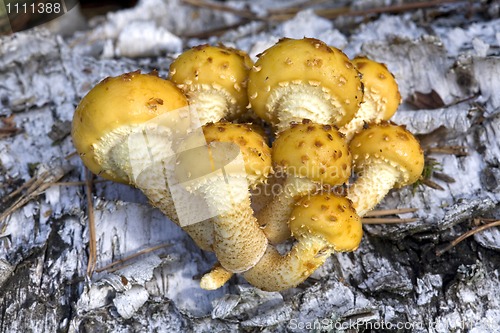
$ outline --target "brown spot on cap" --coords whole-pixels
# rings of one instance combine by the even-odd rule
[[[410,140],[409,136],[405,133],[397,133],[396,135],[398,139],[405,141],[406,141]]]
[[[358,62],[356,63],[356,67],[359,69],[361,69],[367,65],[367,63],[362,61],[363,62]]]
[[[316,147],[322,147],[323,145],[323,143],[321,141],[317,140],[316,140],[314,144]]]

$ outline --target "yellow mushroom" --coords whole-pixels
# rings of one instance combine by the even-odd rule
[[[350,189],[347,196],[353,203],[359,216],[363,216],[377,205],[391,189],[405,186],[413,183],[419,179],[424,167],[424,156],[418,140],[408,131],[403,127],[385,121],[378,124],[371,125],[354,136],[350,143],[350,149],[353,156],[354,169],[359,176]]]
[[[358,72],[344,53],[336,48],[330,47],[321,41],[313,38],[304,38],[299,40],[284,38],[276,44],[262,53],[249,74],[248,94],[251,106],[257,115],[275,126],[279,132],[287,128],[291,122],[299,122],[303,119],[310,119],[314,122],[342,126],[351,120],[358,109],[362,99],[362,87]]]
[[[281,191],[257,214],[257,218],[270,242],[274,244],[279,243],[289,238],[290,232],[286,222],[289,217],[293,205],[298,198],[326,185],[332,186],[342,184],[347,181],[351,173],[351,155],[348,146],[343,137],[333,126],[316,124],[304,119],[301,124],[294,124],[288,129],[280,133],[278,137],[273,144],[272,151],[272,158],[275,165],[275,175],[278,177],[287,176]]]
[[[401,101],[401,97],[399,92],[397,83],[393,75],[384,64],[369,59],[365,57],[357,57],[351,61],[362,75],[361,81],[362,81],[364,88],[363,102],[352,120],[339,130],[345,135],[348,142],[356,132],[362,129],[364,123],[377,123],[383,120],[389,120],[396,111]]]
[[[186,95],[191,106],[199,110],[200,123],[216,122],[224,118],[230,120],[235,118],[246,110],[248,104],[247,89],[248,73],[253,63],[247,54],[242,51],[222,46],[211,46],[206,44],[191,48],[180,55],[170,66],[169,77]]]
[[[72,134],[73,142],[85,166],[94,173],[104,178],[138,187],[145,193],[152,205],[158,208],[174,222],[179,225],[177,213],[161,165],[162,161],[174,154],[172,143],[172,128],[186,126],[178,110],[187,111],[188,102],[180,90],[172,82],[159,78],[156,74],[142,74],[137,71],[104,79],[92,89],[81,101],[75,111],[72,124]],[[210,250],[213,236],[209,233],[211,225],[208,220],[189,227],[187,231],[201,248]]]
[[[309,197],[303,197],[294,207],[289,218],[289,225],[296,242],[288,253],[282,256],[273,246],[269,245],[265,254],[262,258],[254,267],[242,274],[251,285],[266,291],[279,291],[297,286],[311,275],[317,268],[321,266],[332,253],[339,252],[353,251],[359,246],[363,232],[360,218],[356,213],[351,203],[348,199],[330,194],[320,194]]]
[[[190,193],[203,195],[213,217],[214,236],[213,249],[222,267],[231,272],[242,272],[252,267],[262,256],[267,246],[267,239],[258,224],[250,204],[250,195],[249,188],[265,180],[271,171],[271,156],[270,149],[262,136],[254,131],[250,125],[221,122],[204,125],[204,133],[207,144],[203,149],[190,149],[189,139],[185,143],[185,150],[178,155],[176,171],[179,180]],[[240,151],[243,160],[241,165],[235,162]]]

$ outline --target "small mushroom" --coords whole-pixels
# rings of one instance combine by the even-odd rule
[[[401,102],[401,96],[398,89],[398,86],[393,74],[388,70],[385,64],[374,61],[364,57],[357,57],[351,61],[362,75],[361,81],[364,87],[363,101],[360,106],[353,119],[339,130],[345,135],[348,142],[356,132],[362,129],[364,123],[377,123],[383,120],[388,120],[393,116]]]
[[[361,220],[348,199],[330,194],[320,194],[309,197],[303,197],[294,207],[290,216],[289,225],[296,242],[288,253],[282,256],[273,246],[269,245],[266,252],[262,258],[254,267],[242,274],[251,285],[266,291],[279,291],[297,286],[311,275],[317,268],[321,266],[332,253],[339,252],[354,251],[359,245],[363,234]]]
[[[254,131],[250,125],[222,122],[205,124],[203,131],[207,144],[203,150],[195,149],[186,149],[178,155],[176,171],[179,181],[190,193],[203,195],[208,206],[214,216],[213,220],[214,236],[213,249],[222,267],[231,272],[241,272],[250,268],[258,262],[266,249],[268,241],[258,224],[250,204],[250,195],[249,188],[266,180],[267,176],[271,171],[271,152],[263,137]],[[242,169],[235,163],[236,157],[241,152],[244,164]],[[189,142],[185,142],[185,148],[189,148]]]
[[[88,94],[82,99],[75,111],[72,124],[72,134],[73,142],[85,166],[94,173],[104,178],[138,187],[145,193],[152,205],[158,208],[174,222],[179,225],[178,218],[170,191],[166,185],[165,176],[162,169],[158,167],[160,161],[173,155],[172,142],[172,132],[167,123],[162,127],[154,120],[170,115],[171,127],[177,126],[183,121],[176,116],[175,110],[187,110],[188,101],[180,90],[171,82],[160,78],[153,74],[142,74],[137,71],[114,77],[110,77],[103,80],[90,90]],[[211,224],[205,221],[189,227],[194,230],[187,231],[199,246],[204,249],[210,249],[213,236],[209,232]],[[144,132],[148,135],[147,146],[136,143],[134,138],[142,137]],[[138,174],[134,172],[134,167],[145,171]],[[161,186],[155,185],[161,182]]]
[[[169,78],[186,94],[190,105],[198,110],[201,124],[218,121],[222,119],[233,119],[245,111],[248,104],[247,89],[248,73],[253,64],[249,56],[242,51],[222,46],[212,46],[205,44],[188,49],[172,62],[169,73]]]
[[[275,126],[279,132],[287,128],[291,122],[299,122],[303,119],[310,119],[314,122],[342,126],[352,119],[361,102],[363,93],[359,74],[345,54],[336,48],[330,47],[321,41],[313,38],[304,38],[299,40],[284,38],[276,44],[262,53],[249,74],[248,94],[251,106],[257,115]]]
[[[350,189],[347,196],[353,203],[358,215],[363,216],[377,205],[392,188],[399,188],[413,183],[419,179],[424,167],[424,156],[418,140],[408,131],[403,127],[386,121],[372,125],[355,135],[350,143],[350,149],[353,156],[354,169],[359,176]]]
[[[349,179],[351,172],[351,155],[348,146],[343,137],[333,126],[317,124],[305,119],[301,124],[295,124],[279,134],[272,147],[272,157],[275,168],[275,177],[287,176],[280,192],[257,214],[257,218],[270,242],[274,244],[282,242],[290,237],[290,231],[287,224],[293,205],[298,198],[309,193],[313,192],[324,185],[332,186],[342,184]]]

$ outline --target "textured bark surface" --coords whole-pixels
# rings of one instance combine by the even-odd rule
[[[421,186],[391,192],[379,208],[418,207],[418,212],[399,216],[420,218],[418,223],[365,226],[365,236],[359,249],[353,253],[333,255],[313,276],[297,288],[279,293],[262,292],[250,286],[238,275],[218,291],[201,291],[198,278],[215,263],[213,254],[199,250],[191,239],[158,211],[149,206],[144,196],[133,188],[108,182],[95,183],[92,197],[97,234],[98,268],[159,243],[170,245],[133,260],[117,271],[96,273],[90,278],[86,277],[89,243],[87,196],[84,185],[47,186],[53,181],[85,181],[85,171],[77,156],[68,157],[74,150],[69,133],[74,108],[85,93],[102,78],[128,71],[157,69],[165,77],[171,57],[154,55],[180,51],[182,31],[188,31],[184,17],[198,17],[190,27],[190,33],[217,26],[214,22],[232,24],[238,20],[237,16],[180,5],[176,0],[168,3],[154,0],[140,2],[138,9],[116,13],[94,23],[90,30],[64,39],[42,28],[0,38],[0,130],[0,213],[9,212],[0,222],[0,332],[127,332],[228,331],[301,332],[311,328],[342,331],[350,322],[354,331],[393,329],[415,332],[500,332],[500,231],[495,227],[469,238],[438,257],[437,252],[462,233],[474,227],[474,218],[500,219],[500,22],[497,10],[473,12],[466,18],[463,7],[372,17],[361,25],[361,18],[339,18],[332,22],[318,17],[310,11],[301,12],[294,18],[270,28],[255,21],[209,42],[221,41],[257,54],[283,36],[301,38],[304,34],[343,48],[350,57],[362,53],[387,64],[394,73],[405,101],[418,94],[435,91],[443,102],[435,108],[415,107],[418,103],[404,103],[393,120],[417,134],[426,147],[464,146],[468,155],[428,153],[455,183],[433,178],[444,190]],[[141,38],[125,40],[131,26],[142,27]],[[17,195],[7,196],[32,178],[39,181]],[[207,41],[191,39],[185,45],[199,44]],[[16,200],[24,196],[28,199],[16,205]],[[11,125],[20,131],[5,131]],[[181,9],[173,15],[173,7]]]

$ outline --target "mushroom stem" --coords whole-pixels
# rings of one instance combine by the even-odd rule
[[[209,273],[204,274],[200,281],[200,288],[207,290],[215,290],[223,286],[233,275],[233,273],[228,271],[219,264],[221,263],[216,263]]]
[[[200,188],[204,195],[210,208],[214,209],[213,214],[217,216],[213,219],[214,236],[213,249],[219,261],[223,267],[229,271],[234,273],[246,271],[257,263],[265,252],[268,243],[267,239],[259,226],[251,208],[250,201],[250,196],[246,179],[230,179],[231,190],[228,191],[225,183],[221,186],[215,182],[208,183]]]
[[[351,187],[347,196],[352,201],[358,215],[362,217],[376,206],[395,185],[400,176],[398,169],[398,167],[382,160],[374,160],[374,161],[365,165],[363,171],[355,182]]]
[[[253,285],[263,290],[270,291],[279,291],[297,286],[313,273],[333,252],[352,251],[358,247],[362,236],[362,228],[360,219],[349,200],[345,198],[328,194],[318,194],[305,198],[301,198],[294,206],[289,220],[290,230],[297,241],[286,255],[281,255],[272,245],[268,246],[266,252],[260,261],[252,268],[242,275]]]
[[[287,83],[282,86],[277,88],[271,93],[267,106],[269,110],[274,110],[278,121],[276,125],[278,133],[288,128],[292,122],[300,123],[304,119],[309,119],[313,122],[321,124],[336,123],[343,118],[345,114],[340,103],[333,98],[328,92],[328,88],[323,88],[318,85],[313,85],[297,80],[299,81]]]
[[[292,175],[288,175],[279,194],[272,199],[257,215],[257,218],[266,236],[271,244],[278,244],[290,238],[291,234],[290,229],[287,222],[297,198],[308,194],[316,190],[318,186],[313,182],[307,178],[297,177]]]
[[[252,268],[243,274],[244,278],[251,284],[256,287],[265,291],[279,291],[294,287],[306,280],[317,268],[321,266],[334,251],[330,246],[322,237],[311,235],[299,238],[290,251],[286,254],[282,256],[273,246],[269,245],[262,259]]]
[[[129,144],[134,140],[129,140],[129,135],[136,135],[131,132],[115,142],[110,150],[111,161],[122,161],[122,163],[115,163],[111,167],[114,173],[118,174],[122,173],[126,175],[133,185],[144,193],[151,205],[157,208],[173,222],[178,225],[180,225],[173,198],[167,182],[166,167],[163,162],[170,158],[173,154],[172,146],[168,134],[163,137],[150,135],[144,138],[144,142],[145,146]],[[212,247],[213,241],[213,228],[211,220],[207,220],[191,225],[181,226],[202,250],[213,251]],[[133,168],[144,167],[144,170],[135,176]],[[136,157],[131,162],[130,158],[134,156]],[[140,133],[143,129],[134,131]],[[135,148],[135,153],[130,150]],[[150,156],[155,158],[146,158]],[[159,150],[158,147],[164,148]],[[147,152],[148,156],[144,156]]]

